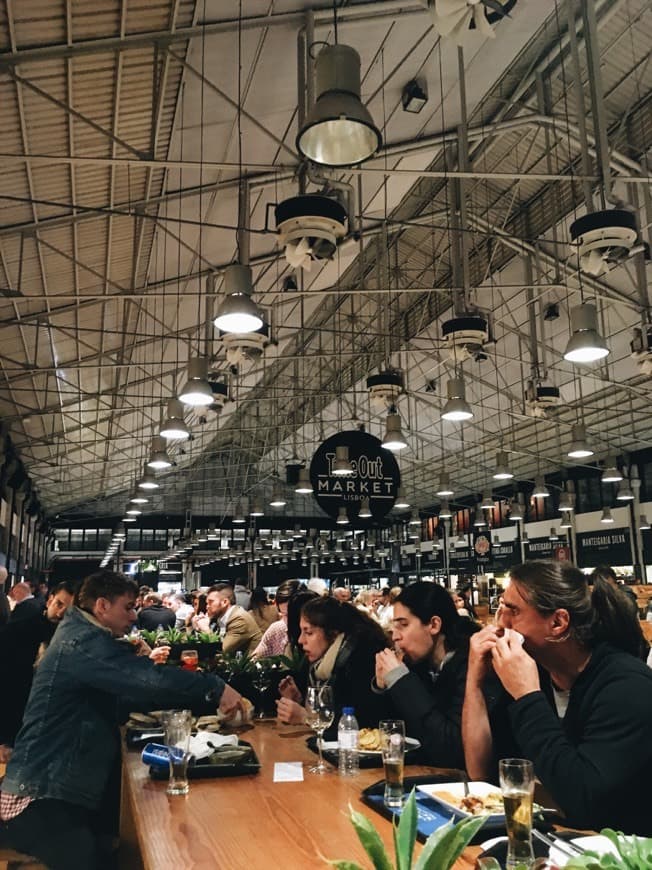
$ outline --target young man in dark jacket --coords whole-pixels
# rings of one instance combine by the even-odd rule
[[[239,709],[242,698],[217,676],[155,666],[136,646],[124,640],[136,619],[134,605],[138,590],[136,584],[121,574],[101,570],[84,581],[76,603],[65,616],[36,673],[28,705],[0,793],[0,817],[4,822],[9,844],[42,860],[52,870],[96,870],[101,866],[96,831],[96,816],[109,778],[119,757],[119,702],[126,702],[132,709],[191,708],[199,713],[214,712],[217,707],[227,714]]]

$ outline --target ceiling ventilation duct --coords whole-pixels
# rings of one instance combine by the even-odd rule
[[[399,370],[387,370],[375,375],[368,376],[366,383],[371,405],[378,411],[388,410],[396,405],[399,398],[404,393],[404,383],[403,372]]]
[[[260,358],[269,343],[269,327],[266,323],[257,330],[249,333],[220,333],[220,338],[226,350],[226,358],[229,365],[237,367]]]
[[[561,397],[559,388],[554,386],[543,384],[536,384],[532,381],[529,381],[526,388],[525,397],[529,414],[534,417],[543,418],[548,416],[549,411],[561,405]]]
[[[446,321],[442,325],[442,335],[448,346],[450,358],[458,363],[470,358],[475,358],[477,354],[481,353],[485,345],[489,340],[489,322],[485,316],[475,313],[466,313]]]
[[[573,222],[570,227],[571,240],[578,250],[580,266],[583,272],[596,277],[602,275],[612,266],[622,262],[629,256],[637,240],[638,233],[635,216],[630,212],[623,209],[608,209],[587,214]]]
[[[323,263],[333,258],[339,240],[347,234],[348,222],[346,209],[335,199],[321,194],[306,194],[293,197],[282,202],[275,206],[276,229],[280,243],[285,249],[285,258],[292,269],[302,268],[309,272],[313,263]]]

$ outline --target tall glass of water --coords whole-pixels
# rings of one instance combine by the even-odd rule
[[[534,775],[532,762],[526,759],[508,758],[499,761],[499,776],[504,805],[508,840],[508,851],[506,865],[507,870],[518,867],[532,867],[534,863],[531,835],[532,825],[532,811],[534,787]]]
[[[189,787],[187,772],[189,757],[189,746],[192,724],[192,715],[190,710],[175,710],[167,713],[164,719],[166,744],[169,751],[170,773],[167,793],[171,795],[184,795],[188,793]]]

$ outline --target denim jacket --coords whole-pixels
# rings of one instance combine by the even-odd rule
[[[131,703],[132,709],[191,708],[199,712],[215,712],[225,684],[218,677],[154,665],[148,658],[137,656],[132,645],[116,638],[74,606],[64,617],[36,673],[23,721],[2,786],[4,792],[24,797],[58,799],[93,809],[98,807],[112,766],[119,752],[118,712],[121,701]]]

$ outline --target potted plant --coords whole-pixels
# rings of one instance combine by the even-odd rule
[[[414,853],[417,831],[417,809],[415,792],[413,788],[400,816],[398,824],[394,823],[394,851],[395,863],[392,862],[376,829],[367,817],[351,808],[351,820],[360,841],[371,860],[374,870],[449,870],[485,821],[483,816],[469,818],[454,824],[449,822],[431,834],[415,862]],[[364,870],[361,866],[354,862],[343,860],[327,861],[340,870]]]

